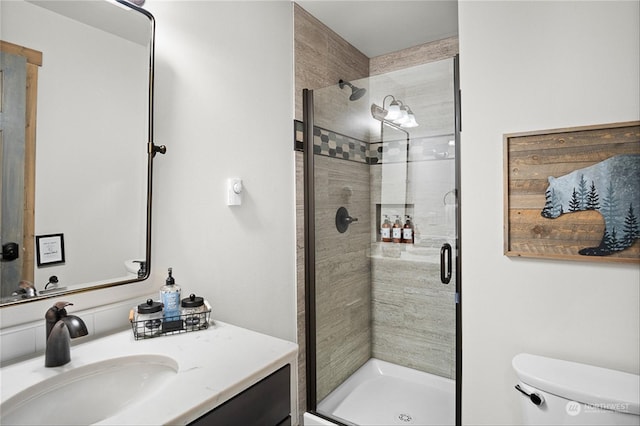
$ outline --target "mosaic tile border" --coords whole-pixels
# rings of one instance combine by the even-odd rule
[[[379,156],[381,153],[376,145],[347,136],[342,134],[318,127],[314,127],[314,154],[367,164],[377,164],[380,160]],[[295,150],[303,150],[303,122],[294,119],[295,139]]]
[[[376,164],[406,162],[408,157],[408,162],[455,159],[455,146],[451,144],[455,135],[440,135],[412,139],[407,157],[406,139],[387,142],[366,142],[338,133],[318,127],[314,127],[314,154],[372,165]],[[303,122],[294,119],[294,150],[303,151]]]

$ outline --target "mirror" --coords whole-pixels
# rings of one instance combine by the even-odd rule
[[[2,52],[0,149],[1,179],[1,244],[9,253],[2,256],[0,285],[2,306],[144,280],[150,268],[150,213],[152,164],[155,153],[165,151],[153,144],[152,132],[154,19],[151,14],[123,0],[17,0],[0,3]],[[13,123],[12,111],[25,111],[26,122]],[[15,76],[26,80],[26,94],[13,97],[14,88],[24,87]],[[26,77],[11,68],[16,56],[18,69],[27,67]],[[11,260],[11,249],[18,246],[19,258]]]

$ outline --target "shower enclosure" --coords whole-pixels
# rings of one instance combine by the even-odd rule
[[[303,90],[303,121],[305,196],[305,257],[307,385],[308,411],[338,424],[455,424],[460,422],[460,230],[458,57],[347,82],[316,90]],[[403,230],[393,235],[398,223]],[[389,236],[381,228],[391,227]]]

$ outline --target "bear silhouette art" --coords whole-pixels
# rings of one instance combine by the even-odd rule
[[[604,217],[605,229],[600,245],[596,247],[589,247],[579,250],[579,254],[591,256],[606,256],[627,249],[640,237],[638,214],[640,203],[640,154],[626,154],[611,157],[591,166],[576,170],[568,174],[556,178],[548,176],[549,185],[545,193],[546,203],[540,214],[544,217],[552,219],[564,214],[588,210],[598,211]]]

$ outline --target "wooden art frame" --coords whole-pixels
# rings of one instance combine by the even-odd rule
[[[640,263],[640,156],[640,121],[507,134],[504,135],[504,255],[509,256],[603,262],[619,262]]]

